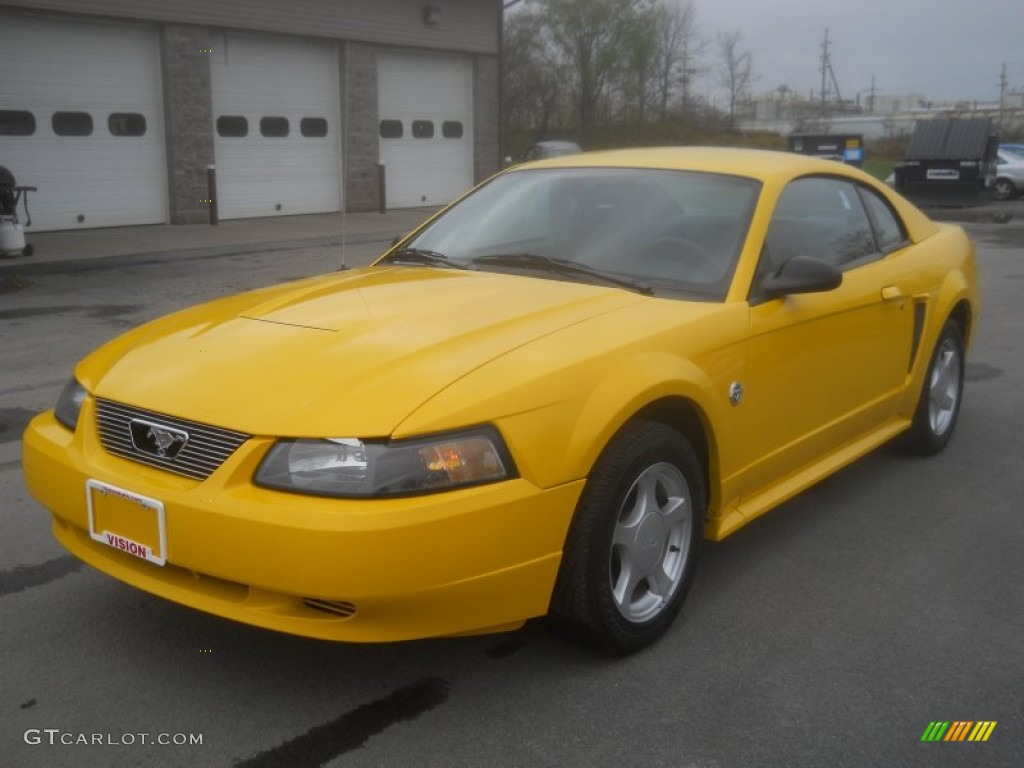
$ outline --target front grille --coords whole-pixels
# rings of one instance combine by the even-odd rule
[[[109,453],[170,472],[199,480],[207,478],[250,436],[242,433],[178,418],[97,398],[97,425],[101,443]],[[188,440],[175,456],[161,456],[139,450],[132,438],[131,423],[136,419],[157,424],[188,433]]]

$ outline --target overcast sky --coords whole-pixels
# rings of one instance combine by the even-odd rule
[[[694,0],[698,24],[704,36],[713,39],[717,31],[739,29],[742,33],[741,49],[752,52],[755,75],[761,78],[752,86],[755,93],[770,91],[783,84],[802,93],[821,91],[820,59],[825,27],[829,28],[833,67],[843,99],[865,98],[873,75],[879,93],[902,94],[914,91],[933,101],[997,101],[1001,68],[1005,61],[1010,89],[1024,91],[1024,0]],[[708,64],[715,60],[709,49]]]

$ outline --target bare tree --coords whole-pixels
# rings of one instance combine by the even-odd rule
[[[503,93],[509,124],[518,128],[532,128],[540,138],[546,138],[552,126],[560,121],[559,111],[562,91],[561,81],[563,76],[545,43],[543,17],[529,8],[507,16],[504,28],[503,57],[504,73]]]
[[[688,132],[721,129],[724,116],[693,93],[693,79],[706,70],[701,65],[710,43],[698,31],[694,0],[525,0],[505,17],[503,92],[508,129],[520,134],[517,141],[528,140],[527,133],[541,138],[553,131],[571,133],[574,123],[577,138],[585,145],[612,140],[621,143],[647,143],[652,140],[673,142]],[[750,54],[739,49],[740,32],[718,35],[722,66],[716,63],[711,75],[730,92],[729,125],[734,122],[736,107],[753,80]],[[670,115],[675,105],[681,103],[684,115]]]
[[[609,83],[621,62],[621,43],[627,35],[636,0],[544,0],[544,16],[554,49],[563,57],[571,74],[570,86],[576,109],[581,140],[585,142],[591,137],[600,101],[607,97]]]
[[[650,0],[640,0],[634,5],[633,12],[623,22],[622,60],[619,81],[627,121],[631,113],[641,127],[647,121],[648,107],[654,98],[657,71],[659,64],[658,6]]]
[[[748,51],[740,51],[740,44],[743,34],[737,29],[730,32],[719,32],[718,40],[720,63],[717,75],[717,83],[727,90],[729,98],[728,125],[730,129],[734,128],[736,104],[748,93],[750,85],[754,82],[752,54]]]
[[[693,0],[687,0],[681,4],[675,0],[662,0],[655,8],[658,43],[656,82],[660,120],[665,120],[673,87],[678,83],[681,90],[681,102],[684,109],[689,105],[692,80],[700,70],[697,62],[706,49],[708,42],[700,37]]]

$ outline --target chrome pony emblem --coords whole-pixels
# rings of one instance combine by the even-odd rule
[[[186,431],[138,418],[130,420],[129,428],[132,444],[138,452],[162,458],[172,459],[176,457],[189,441],[189,435]]]
[[[744,394],[744,388],[741,382],[735,381],[731,383],[729,390],[729,398],[730,402],[733,406],[737,406],[742,403]]]

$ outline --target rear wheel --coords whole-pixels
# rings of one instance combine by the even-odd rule
[[[949,319],[940,335],[934,349],[912,424],[906,438],[906,446],[918,454],[930,455],[940,452],[950,440],[957,421],[962,397],[964,368],[964,351],[963,334],[958,323]]]
[[[582,494],[569,535],[552,603],[552,612],[558,622],[585,643],[612,654],[631,654],[662,636],[677,615],[692,580],[703,526],[706,503],[702,466],[690,443],[677,431],[659,423],[635,422],[622,429],[601,455]]]

